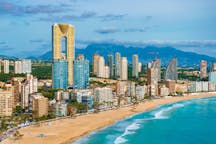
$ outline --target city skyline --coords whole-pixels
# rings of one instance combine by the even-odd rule
[[[4,0],[0,2],[1,28],[0,43],[1,55],[5,55],[23,57],[27,55],[30,56],[37,56],[51,50],[52,46],[51,39],[51,26],[55,23],[69,23],[75,26],[76,30],[76,44],[77,48],[85,48],[86,45],[97,42],[102,43],[106,42],[136,46],[156,45],[157,46],[172,46],[178,49],[186,51],[190,51],[214,56],[216,52],[215,30],[214,29],[216,15],[214,8],[216,4],[213,0],[203,1],[174,1],[162,0],[149,2],[138,0],[132,2],[128,0],[126,1],[121,0],[117,1],[101,1],[95,0],[91,1],[73,0],[66,0],[62,1],[58,0],[52,1],[44,1],[40,0],[35,2],[25,0],[20,4],[18,0],[14,0],[10,2]],[[131,4],[135,8],[129,8]]]

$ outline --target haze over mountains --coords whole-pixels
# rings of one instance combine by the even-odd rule
[[[170,47],[165,47],[149,46],[142,48],[144,47],[135,47],[129,46],[127,47],[123,45],[109,44],[90,44],[84,49],[78,49],[78,47],[75,51],[76,54],[84,54],[87,59],[91,61],[92,61],[92,55],[96,53],[97,53],[105,57],[105,58],[107,62],[107,55],[109,54],[113,54],[113,56],[116,52],[120,52],[122,56],[127,57],[130,64],[132,61],[132,55],[134,54],[138,54],[139,56],[139,61],[140,61],[144,64],[154,59],[156,56],[161,59],[162,63],[162,65],[167,65],[170,60],[175,56],[177,57],[179,66],[199,66],[199,62],[202,60],[207,60],[209,64],[211,61],[216,61],[216,58],[211,57],[206,55],[197,54],[192,52],[187,52],[175,49],[176,48]],[[52,51],[49,51],[44,54],[38,57],[29,57],[27,58],[33,59],[48,60],[52,60]],[[0,57],[6,58],[8,56],[1,56],[0,54]]]
[[[132,61],[132,55],[134,54],[138,54],[139,56],[139,61],[140,61],[144,64],[154,59],[155,57],[156,56],[161,59],[162,63],[162,65],[167,65],[170,60],[175,56],[178,58],[178,65],[181,66],[198,66],[200,61],[203,60],[207,60],[208,62],[215,61],[216,61],[216,58],[211,57],[209,56],[198,54],[191,52],[186,52],[179,50],[176,49],[172,47],[164,47],[148,46],[144,48],[140,47],[130,47],[132,46],[127,47],[123,45],[109,44],[90,44],[84,49],[76,49],[75,53],[78,54],[84,54],[87,59],[91,61],[92,61],[92,56],[95,52],[105,57],[106,61],[107,59],[107,55],[109,54],[113,54],[113,56],[116,52],[120,52],[122,56],[127,57],[130,64]],[[50,51],[38,57],[38,59],[47,60],[52,60],[52,51]]]

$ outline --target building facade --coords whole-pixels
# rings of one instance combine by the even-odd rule
[[[65,86],[66,83],[64,81],[64,84],[63,88],[67,87],[69,86],[73,86],[73,68],[74,68],[73,64],[75,52],[75,48],[74,31],[75,31],[73,26],[69,24],[54,24],[52,28],[52,32],[53,48],[53,88],[61,88],[63,87],[59,87],[63,85],[59,84],[54,84],[61,82],[61,81],[56,74],[56,73],[67,74],[66,76],[62,76],[63,78],[67,78],[67,86]],[[62,67],[62,70],[64,71],[66,68],[67,72],[63,72],[59,72],[58,68],[59,64],[55,64],[57,61],[57,63],[61,62],[62,58],[62,47],[63,45],[62,40],[66,41],[65,42],[66,56],[64,64],[61,65],[65,67]]]
[[[74,88],[79,89],[84,89],[89,87],[89,61],[84,59],[85,58],[79,59],[78,57],[78,59],[74,61]]]

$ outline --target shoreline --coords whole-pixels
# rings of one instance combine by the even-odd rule
[[[24,134],[23,138],[15,141],[8,138],[1,143],[4,144],[20,144],[27,143],[36,144],[40,143],[53,144],[66,144],[74,142],[79,139],[91,133],[107,126],[111,125],[117,121],[122,120],[130,116],[140,113],[155,109],[156,107],[167,104],[199,98],[203,98],[216,97],[216,93],[198,93],[196,94],[192,94],[184,96],[172,97],[159,99],[155,99],[147,101],[141,102],[137,105],[134,105],[113,110],[104,111],[102,112],[89,114],[67,119],[59,120],[51,122],[51,124],[40,126],[30,126],[23,128],[19,130],[21,134]],[[43,133],[46,136],[42,138],[38,136]]]

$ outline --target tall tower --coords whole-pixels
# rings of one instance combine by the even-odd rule
[[[128,80],[128,62],[126,57],[122,57],[121,62],[121,75],[120,76],[121,80]]]
[[[200,78],[204,78],[208,76],[207,73],[207,61],[203,60],[200,62]]]
[[[110,72],[109,71],[110,77],[112,77],[114,76],[114,64],[113,55],[108,55],[108,64]]]
[[[121,74],[121,55],[118,51],[115,55],[115,75],[117,79],[120,78]]]
[[[138,55],[134,54],[136,55],[133,55],[132,62],[132,76],[137,78],[138,76],[139,70],[139,66]]]
[[[62,39],[65,40],[66,55],[65,62],[67,68],[59,68],[62,69],[67,69],[67,86],[73,86],[73,65],[75,49],[74,32],[75,31],[73,26],[69,24],[54,24],[52,28],[53,32],[52,34],[53,46],[53,78],[54,88],[64,88],[57,86],[59,85],[54,83],[58,83],[59,80],[55,79],[60,76],[54,71],[57,70],[58,72],[58,68],[55,67],[57,66],[65,66],[64,64],[62,65],[55,64],[62,60]],[[63,72],[64,74],[66,73],[64,72]],[[61,73],[60,74],[61,76]],[[65,88],[65,85],[64,87]]]
[[[177,65],[177,59],[175,56],[170,62],[167,67],[165,73],[165,80],[169,80],[168,79],[172,80],[176,80],[177,81],[178,80]]]

